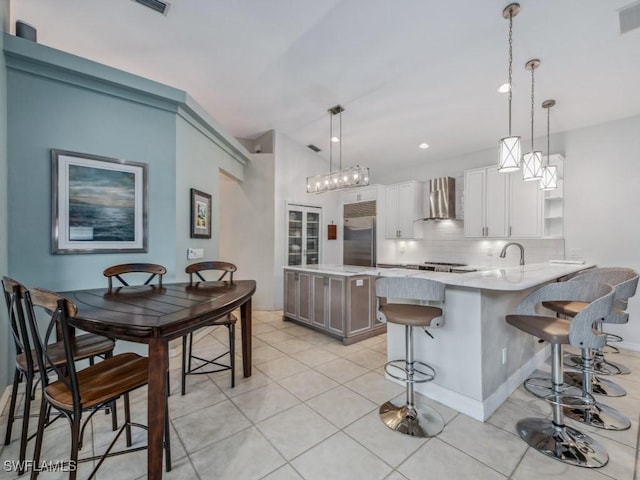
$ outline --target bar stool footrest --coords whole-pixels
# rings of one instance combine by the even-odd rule
[[[434,368],[424,362],[418,361],[412,361],[414,378],[412,379],[409,378],[409,372],[407,368],[408,363],[403,358],[398,360],[392,360],[386,363],[384,367],[385,372],[391,377],[406,383],[425,383],[434,380],[436,373]]]
[[[612,381],[595,376],[591,376],[591,393],[604,396],[615,397],[625,396],[627,392],[623,387]],[[569,384],[584,390],[583,385],[583,378],[581,372],[564,372],[564,381]]]
[[[524,388],[530,393],[537,397],[542,399],[553,405],[575,409],[588,409],[597,402],[591,394],[586,394],[579,388],[568,383],[564,383],[559,386],[559,392],[554,392],[554,386],[550,377],[529,377],[523,384]]]

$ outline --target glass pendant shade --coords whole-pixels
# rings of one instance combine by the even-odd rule
[[[538,151],[534,151],[528,153],[523,156],[523,160],[522,164],[523,170],[523,180],[527,181],[542,180],[542,152]]]
[[[542,177],[540,181],[540,190],[553,190],[557,188],[557,167],[554,165],[546,165],[542,170]]]
[[[500,141],[499,152],[499,160],[498,171],[505,173],[515,171],[520,168],[521,148],[520,136],[503,137]]]

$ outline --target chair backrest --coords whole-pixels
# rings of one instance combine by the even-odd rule
[[[20,354],[24,352],[31,352],[32,348],[32,343],[26,321],[24,311],[23,301],[26,287],[12,278],[4,276],[2,279],[3,291],[9,317],[10,327],[16,350],[16,354]],[[33,356],[29,354],[25,356],[25,363],[27,367],[27,375],[33,376],[35,366]]]
[[[51,371],[56,374],[58,379],[63,382],[72,394],[74,405],[80,405],[80,401],[73,349],[73,328],[68,323],[68,318],[76,315],[77,307],[73,302],[53,292],[38,288],[31,288],[24,293],[27,322],[29,326],[34,343],[40,372]],[[48,346],[55,343],[54,339],[60,334],[62,338],[57,339],[62,341],[64,345],[66,364],[57,366],[55,361],[50,355]],[[50,319],[43,337],[40,333],[37,319],[43,312],[47,314]],[[43,389],[49,384],[48,375],[41,375]]]
[[[614,287],[606,283],[588,282],[576,280],[564,282],[559,282],[548,284],[530,293],[521,301],[516,310],[518,315],[533,315],[548,316],[548,314],[539,312],[539,308],[542,302],[560,301],[583,302],[588,304],[571,321],[569,335],[570,344],[577,348],[600,348],[606,343],[606,335],[594,330],[593,323],[610,315],[613,309],[614,293]]]
[[[591,281],[610,284],[615,288],[614,297],[614,307],[620,310],[626,310],[628,299],[635,295],[637,289],[639,278],[639,274],[632,269],[626,268],[609,267],[605,268],[594,268],[580,272],[568,281]]]
[[[376,296],[379,297],[404,299],[428,301],[444,301],[445,284],[437,281],[423,278],[409,277],[380,277],[376,279]]]
[[[387,298],[400,299],[406,300],[443,303],[445,298],[445,284],[431,279],[411,277],[378,277],[375,284],[376,290],[376,301],[377,319],[382,322],[386,322],[386,318],[380,310],[380,306],[385,303]],[[444,317],[441,316],[430,324],[434,327],[440,327],[444,325]]]
[[[111,293],[113,286],[112,279],[115,278],[124,286],[130,286],[121,276],[122,274],[136,273],[146,273],[150,275],[144,283],[144,285],[148,285],[157,275],[159,279],[159,286],[162,287],[162,280],[167,271],[165,267],[159,264],[145,263],[131,263],[127,264],[121,264],[112,266],[105,269],[103,273],[108,279],[108,288]]]
[[[207,261],[203,262],[200,262],[188,265],[185,269],[185,272],[189,274],[189,279],[190,285],[193,285],[193,276],[194,274],[203,282],[207,282],[201,272],[206,271],[218,271],[222,274],[216,279],[219,281],[223,281],[228,274],[230,283],[233,283],[233,275],[237,268],[234,264],[222,261]]]

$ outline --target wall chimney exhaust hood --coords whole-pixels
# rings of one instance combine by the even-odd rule
[[[443,177],[429,180],[429,209],[428,216],[423,220],[434,220],[455,219],[455,179],[450,177]]]

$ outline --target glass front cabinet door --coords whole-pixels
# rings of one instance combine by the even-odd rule
[[[321,207],[302,206],[290,204],[287,207],[287,265],[309,265],[321,263]]]

